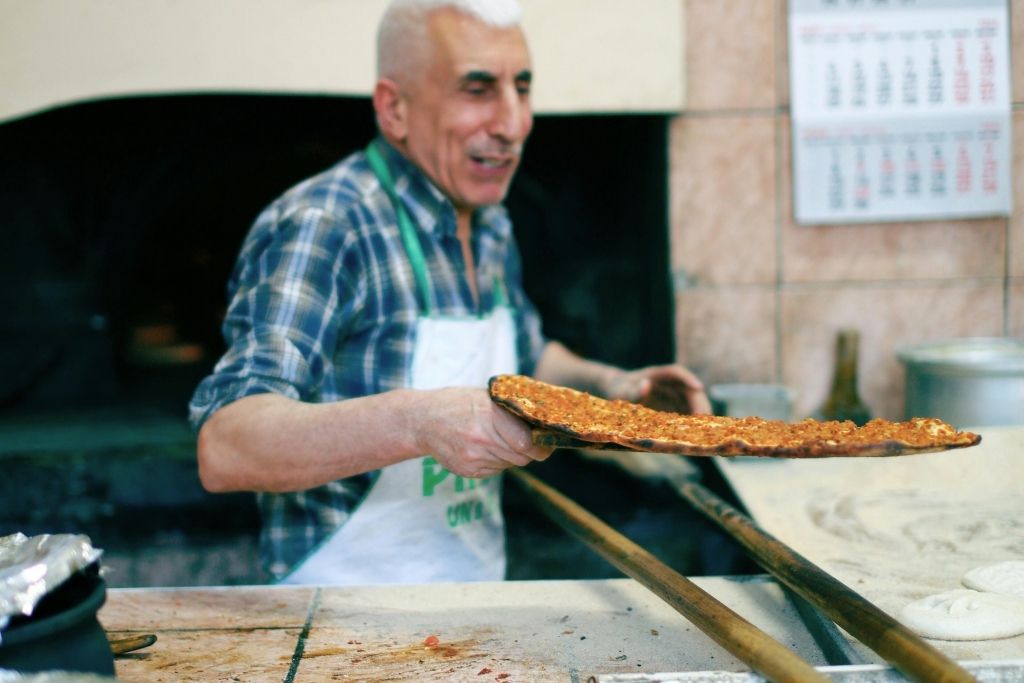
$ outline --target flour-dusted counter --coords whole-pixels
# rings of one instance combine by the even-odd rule
[[[754,520],[764,529],[894,617],[903,606],[919,598],[961,587],[959,578],[971,568],[1011,560],[1024,560],[1024,428],[990,427],[974,430],[984,437],[979,446],[963,450],[890,458],[843,458],[816,460],[716,459],[716,463]],[[1016,660],[1024,658],[1024,635],[1006,639],[978,641],[928,641],[956,660]],[[875,653],[851,639],[854,650],[868,662],[880,662]]]
[[[98,619],[113,638],[154,632],[159,638],[151,647],[116,658],[117,678],[131,682],[174,681],[310,682],[383,680],[396,681],[586,681],[590,675],[684,671],[745,671],[750,670],[650,592],[629,579],[585,581],[539,581],[352,588],[257,587],[160,589],[112,589]],[[827,663],[780,587],[764,577],[734,579],[710,577],[693,579],[701,587],[816,666]]]

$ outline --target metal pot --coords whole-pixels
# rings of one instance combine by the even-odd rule
[[[965,338],[925,343],[899,349],[896,354],[904,364],[906,373],[905,417],[938,417],[959,428],[975,426],[1006,425],[1024,425],[1024,340],[1005,338]]]

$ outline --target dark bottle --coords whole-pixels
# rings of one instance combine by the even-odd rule
[[[840,330],[837,336],[835,368],[831,390],[824,404],[812,416],[820,420],[849,420],[861,427],[871,419],[870,411],[860,398],[858,391],[858,367],[859,333],[855,330]]]

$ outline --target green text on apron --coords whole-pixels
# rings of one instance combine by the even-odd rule
[[[501,477],[480,480],[460,477],[447,471],[428,455],[383,468],[367,496],[342,526],[315,549],[281,582],[293,584],[386,584],[455,581],[503,580],[505,572],[504,522],[501,511]],[[414,350],[409,388],[426,390],[451,386],[484,387],[489,376],[518,371],[513,315],[503,300],[488,316],[442,317],[431,314],[430,282],[415,226],[395,191],[391,174],[375,143],[367,148],[368,160],[394,206],[402,238],[416,278],[422,308],[416,326]]]

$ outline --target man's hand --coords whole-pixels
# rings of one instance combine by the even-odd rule
[[[609,373],[604,389],[606,397],[612,399],[622,399],[643,404],[657,410],[695,414],[711,414],[711,406],[702,383],[691,371],[680,365],[668,365],[652,366],[630,371],[616,369]]]
[[[431,392],[417,428],[417,441],[423,453],[432,455],[441,465],[456,475],[478,478],[492,476],[512,466],[524,466],[532,462],[545,460],[554,449],[533,446],[529,426],[492,402],[485,389],[451,388]]]

